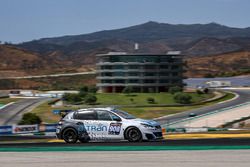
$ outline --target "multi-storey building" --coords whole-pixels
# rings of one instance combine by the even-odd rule
[[[134,91],[139,92],[162,92],[167,91],[169,87],[174,86],[183,86],[183,68],[182,55],[178,52],[169,52],[166,54],[142,54],[136,53],[132,54],[123,52],[111,52],[107,54],[101,54],[97,55],[97,79],[98,81],[97,86],[101,92],[121,92],[126,87],[131,87]]]

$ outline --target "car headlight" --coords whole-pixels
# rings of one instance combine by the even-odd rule
[[[156,128],[154,126],[147,124],[141,123],[142,126],[146,128],[152,129]]]

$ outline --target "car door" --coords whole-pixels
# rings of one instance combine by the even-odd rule
[[[96,112],[92,110],[85,110],[83,111],[79,111],[75,114],[74,118],[76,123],[78,126],[78,131],[82,131],[80,132],[86,131],[91,140],[95,140],[95,139],[99,138],[98,129],[98,123],[97,119]]]
[[[101,126],[106,128],[99,128],[103,130],[99,131],[99,136],[100,136],[104,139],[108,140],[109,139],[111,140],[118,139],[116,140],[123,139],[122,130],[122,126],[121,119],[117,116],[110,112],[105,110],[96,110],[98,122]],[[118,118],[121,120],[119,121],[115,120],[114,117]]]

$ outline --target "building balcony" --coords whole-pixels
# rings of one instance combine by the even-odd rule
[[[126,87],[130,86],[133,87],[131,86],[136,87],[143,87],[150,86],[154,87],[158,86],[156,87],[161,86],[167,86],[172,84],[169,83],[96,83],[98,84],[95,86],[100,87],[117,86],[122,86]]]
[[[182,65],[183,63],[182,61],[178,62],[180,61],[176,62],[99,62],[95,65],[99,66],[110,65],[110,66],[115,65],[125,65],[123,66],[130,65]]]

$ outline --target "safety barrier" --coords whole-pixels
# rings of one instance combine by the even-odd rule
[[[200,115],[193,117],[182,119],[177,121],[162,125],[162,127],[168,128],[170,126],[182,123],[193,120],[197,119],[210,115],[223,112],[233,109],[248,105],[250,105],[250,102],[247,102],[237,105],[221,109],[217,110],[215,110],[215,111]]]
[[[12,126],[0,126],[0,135],[11,135],[12,133]]]
[[[224,128],[185,128],[179,127],[181,128],[166,128],[165,130],[167,135],[167,133],[189,133],[204,132],[219,131],[227,131],[230,129]]]
[[[35,124],[37,125],[12,125],[4,126],[0,126],[0,136],[4,135],[8,135],[23,134],[32,134],[42,132],[46,132],[44,133],[51,132],[56,132],[56,128],[57,124],[43,124],[39,125]]]

